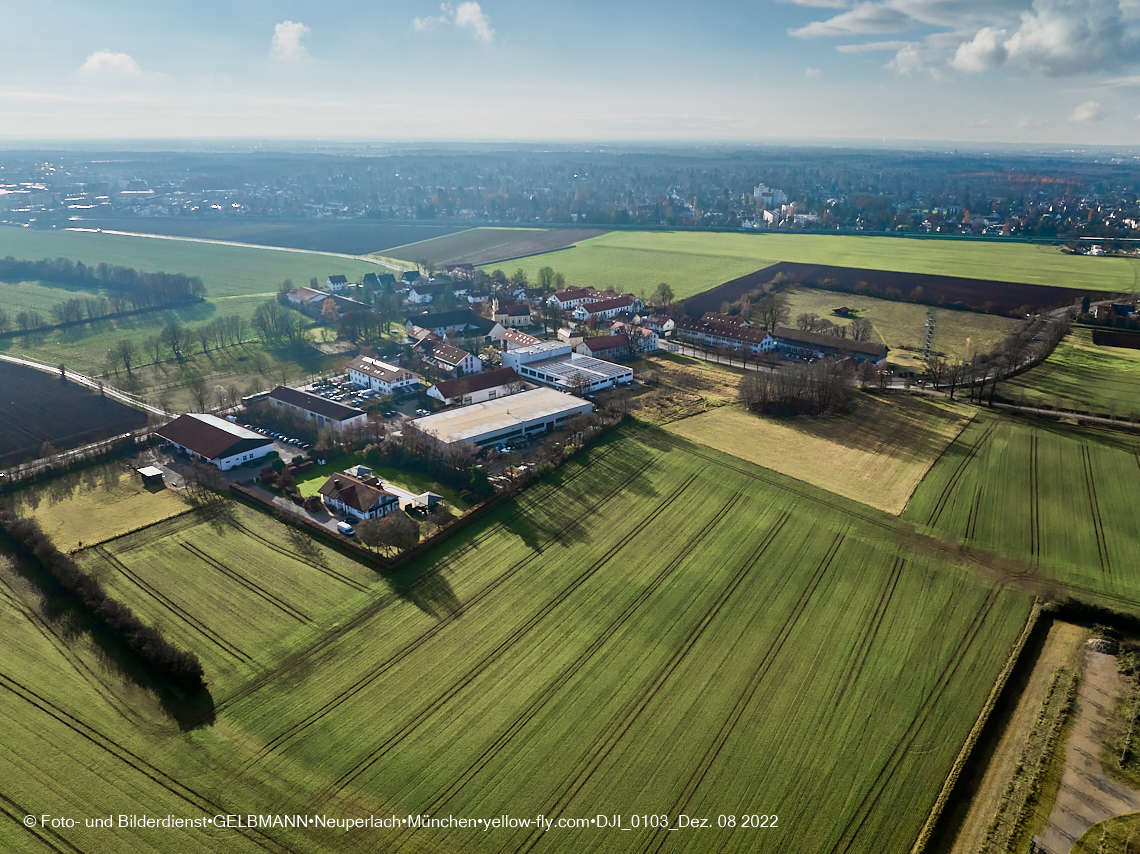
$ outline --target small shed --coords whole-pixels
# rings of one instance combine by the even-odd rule
[[[151,486],[164,487],[164,473],[160,468],[153,466],[147,466],[136,470],[141,477],[145,486]]]
[[[415,499],[415,506],[429,510],[433,509],[437,504],[443,500],[443,497],[429,491],[418,495]]]

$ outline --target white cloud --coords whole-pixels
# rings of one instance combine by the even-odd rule
[[[311,31],[309,27],[301,23],[286,20],[275,25],[272,41],[272,48],[274,56],[281,61],[296,62],[303,60],[306,55],[306,48],[300,43],[303,37],[309,35]]]
[[[926,66],[922,57],[919,45],[915,44],[909,44],[898,51],[895,58],[886,67],[897,71],[902,74],[909,74],[927,70]]]
[[[883,41],[860,44],[840,45],[835,48],[840,52],[852,54],[857,53],[880,51],[897,51],[912,43],[905,41],[894,40],[892,41]]]
[[[831,8],[838,9],[847,7],[847,0],[789,0],[796,5],[821,8]]]
[[[1034,0],[1032,11],[1023,13],[1020,27],[1005,44],[1010,64],[1024,70],[1048,76],[1061,76],[1114,69],[1120,66],[1124,58],[1129,57],[1135,64],[1140,41],[1127,33],[1118,0],[1084,0],[1078,3],[1071,0]]]
[[[951,64],[957,70],[970,73],[984,71],[1004,63],[1009,55],[1004,45],[1006,30],[987,27],[978,31],[971,41],[963,42],[958,46]]]
[[[1103,82],[1101,85],[1110,88],[1125,88],[1140,87],[1140,75],[1134,75],[1134,76],[1114,78]]]
[[[440,7],[442,14],[413,19],[413,27],[418,32],[429,30],[441,25],[453,25],[458,28],[469,29],[477,40],[489,42],[493,40],[495,32],[478,2],[461,2],[456,8],[447,3],[442,3]]]
[[[864,2],[826,21],[813,22],[801,28],[788,31],[791,35],[804,38],[812,37],[902,32],[912,27],[914,22],[908,15],[882,3]]]
[[[1079,105],[1074,109],[1069,118],[1069,122],[1080,123],[1101,120],[1104,116],[1100,103],[1093,101],[1088,101]]]
[[[492,41],[495,34],[478,2],[462,2],[456,9],[455,23],[457,27],[469,28],[473,31],[475,38],[484,41]]]
[[[142,75],[142,69],[130,55],[105,49],[96,52],[87,57],[80,69],[83,74],[100,75]]]
[[[805,69],[805,75],[809,78],[815,78],[821,75],[821,69],[817,68],[809,67]]]

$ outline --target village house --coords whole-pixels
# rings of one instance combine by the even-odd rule
[[[666,316],[654,314],[641,316],[641,325],[653,331],[660,337],[667,337],[675,329],[675,323],[672,318]]]
[[[479,338],[487,342],[491,340],[492,333],[501,334],[502,329],[492,320],[480,317],[471,308],[464,308],[448,311],[407,315],[405,322],[405,330],[411,335],[415,327],[430,330],[444,339],[454,335],[464,339]]]
[[[634,314],[642,310],[644,306],[640,299],[629,295],[625,295],[597,302],[580,304],[573,311],[573,317],[580,322],[584,322],[610,320],[623,313]]]
[[[361,356],[349,363],[348,372],[350,381],[359,386],[371,389],[385,395],[392,395],[414,390],[418,387],[420,378],[417,373],[371,357]]]
[[[399,509],[399,497],[383,489],[381,480],[374,477],[363,478],[345,473],[332,475],[319,490],[322,500],[331,512],[350,515],[360,520],[381,518]]]
[[[435,384],[427,390],[428,395],[448,405],[478,403],[503,397],[525,390],[528,386],[522,382],[516,371],[510,368],[501,368]]]
[[[569,288],[561,291],[557,291],[549,297],[547,301],[549,305],[555,305],[564,311],[568,311],[587,302],[596,302],[598,298],[593,288]]]
[[[612,335],[587,339],[574,348],[576,353],[601,359],[619,360],[628,356],[630,352],[630,338],[624,334]]]
[[[541,339],[516,329],[504,329],[501,333],[492,337],[500,342],[500,350],[506,350],[515,349],[541,343]]]
[[[428,364],[440,371],[457,377],[481,372],[482,364],[478,358],[469,352],[449,344],[432,332],[423,329],[423,334],[419,336],[413,345],[415,352]]]
[[[702,320],[693,320],[687,318],[677,322],[673,335],[677,340],[702,347],[744,351],[757,355],[770,352],[776,348],[776,341],[765,330],[755,330],[745,326]]]
[[[348,281],[346,275],[337,274],[328,276],[326,283],[327,290],[331,292],[337,292],[342,290],[348,285]]]

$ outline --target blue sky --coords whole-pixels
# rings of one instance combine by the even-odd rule
[[[1140,0],[777,0],[541,3],[519,0],[281,3],[241,0],[181,3],[28,0],[4,4],[4,49],[0,54],[0,139],[267,138],[378,140],[547,140],[759,142],[769,139],[866,139],[1133,145],[1140,140]]]

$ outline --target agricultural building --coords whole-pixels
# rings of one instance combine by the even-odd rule
[[[709,320],[699,320],[683,319],[675,325],[675,336],[677,340],[706,347],[745,350],[754,354],[766,353],[776,349],[777,341],[764,330]]]
[[[291,304],[299,306],[317,305],[318,306],[330,295],[326,292],[306,287],[300,287],[287,292],[286,297]]]
[[[330,275],[326,281],[326,287],[331,292],[343,290],[348,284],[347,277],[341,274],[337,274],[335,275]]]
[[[840,358],[852,358],[859,362],[867,361],[880,362],[887,358],[888,349],[885,344],[863,341],[856,341],[836,336],[809,332],[778,326],[771,335],[779,350],[794,356],[813,358],[835,357]]]
[[[209,462],[224,471],[249,461],[262,458],[274,450],[273,439],[213,415],[189,413],[182,415],[155,431],[160,436],[195,458]]]
[[[382,489],[382,482],[376,477],[358,477],[345,473],[332,475],[319,489],[322,500],[330,510],[351,515],[360,520],[381,518],[399,509],[399,498],[394,494]]]
[[[483,446],[499,443],[510,444],[549,432],[582,415],[588,414],[594,407],[590,402],[551,389],[541,388],[498,399],[466,406],[417,419],[412,424],[444,446],[460,443],[468,443]]]
[[[316,423],[320,428],[330,427],[338,432],[356,426],[363,426],[366,420],[366,414],[361,410],[315,395],[284,386],[278,386],[268,396],[269,402],[277,408],[289,411],[302,418]]]
[[[416,388],[419,382],[419,374],[370,357],[362,356],[349,363],[348,370],[350,381],[359,386],[369,388],[384,395],[391,395]]]
[[[500,398],[524,389],[525,387],[516,371],[510,368],[502,368],[439,383],[429,388],[428,395],[446,404],[464,404],[479,403]]]
[[[149,486],[164,486],[164,474],[162,469],[152,466],[148,466],[136,469],[143,481],[144,485]]]

